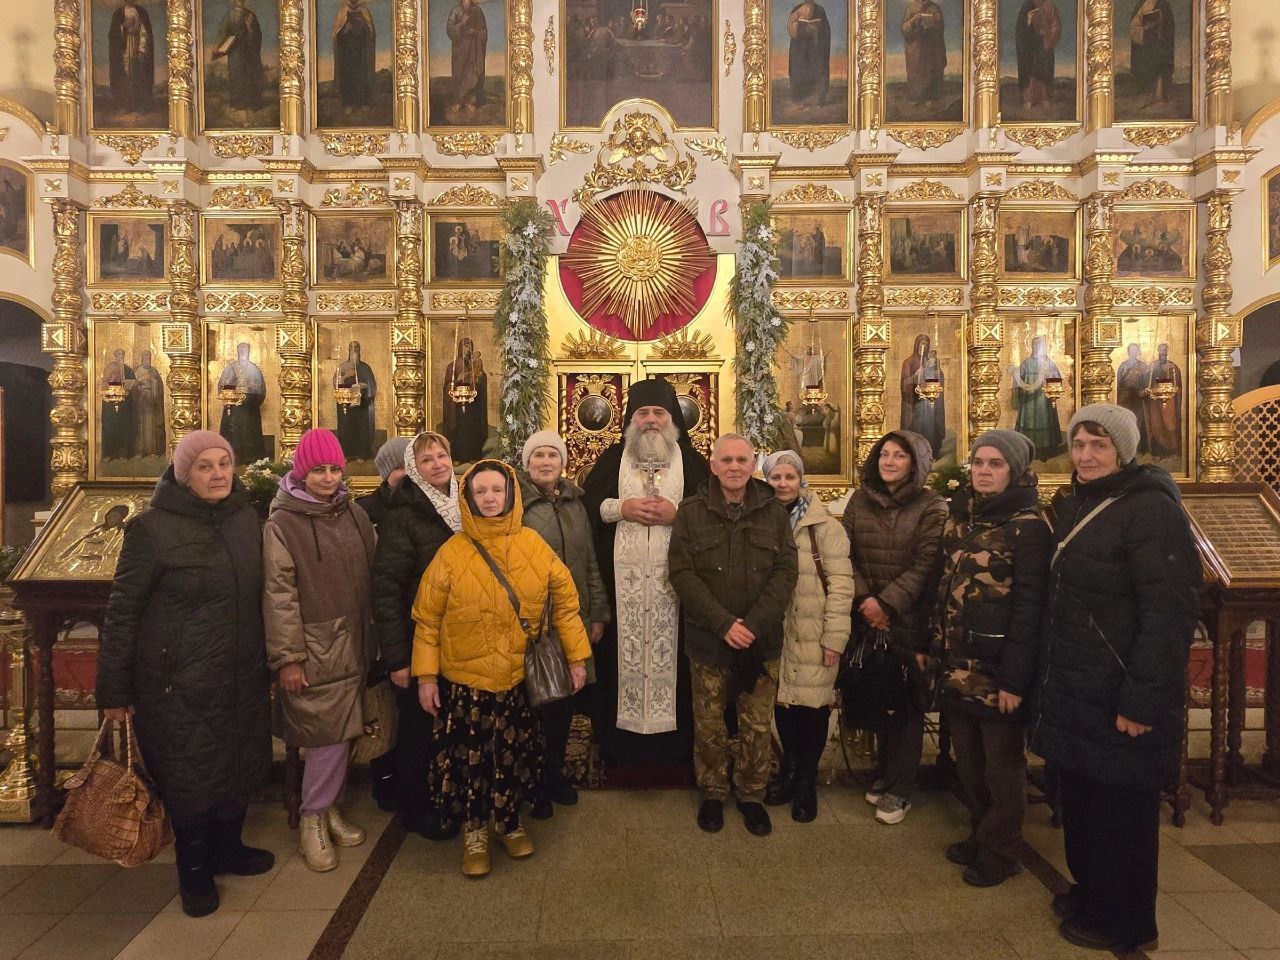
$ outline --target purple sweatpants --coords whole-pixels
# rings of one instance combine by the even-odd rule
[[[305,816],[318,815],[337,802],[345,785],[349,765],[350,741],[344,741],[337,744],[321,747],[305,748],[303,762],[301,814]]]

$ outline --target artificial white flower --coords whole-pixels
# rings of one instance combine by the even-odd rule
[[[947,488],[950,490],[955,490],[959,489],[960,485],[960,481],[957,479],[952,479],[947,482]]]

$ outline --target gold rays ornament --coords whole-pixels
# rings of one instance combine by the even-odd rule
[[[603,308],[605,314],[619,317],[637,339],[662,315],[693,311],[695,303],[693,281],[716,262],[695,218],[681,205],[651,190],[628,190],[586,206],[575,237],[562,261],[583,283],[583,316],[591,317]]]

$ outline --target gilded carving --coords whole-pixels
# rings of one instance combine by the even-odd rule
[[[511,190],[518,192],[527,192],[530,187],[530,178],[527,176],[511,176],[510,183]]]
[[[915,201],[948,200],[958,201],[964,199],[955,190],[939,181],[929,180],[919,180],[910,182],[888,194],[886,199],[890,201]]]
[[[157,197],[142,191],[133,183],[129,183],[118,193],[102,197],[95,202],[95,207],[103,209],[165,209],[165,203]]]
[[[998,88],[997,65],[998,55],[996,9],[996,0],[973,0],[971,37],[973,65],[974,91],[976,99],[976,125],[980,128],[995,127],[998,115]]]
[[[722,57],[724,65],[724,77],[729,76],[737,55],[737,41],[729,20],[727,18],[724,22],[724,29],[722,43],[723,53]]]
[[[396,307],[396,295],[390,291],[369,292],[318,292],[316,298],[316,308],[318,312],[329,313],[391,313]]]
[[[211,207],[240,210],[270,207],[273,201],[272,191],[267,187],[245,185],[243,183],[215,188],[211,193],[210,202]]]
[[[389,150],[389,134],[348,132],[342,133],[322,134],[321,141],[325,153],[332,156],[343,157],[375,156],[385,153]]]
[[[80,0],[54,0],[54,52],[55,128],[58,133],[78,137],[80,133],[81,65],[82,58],[81,41],[81,27],[83,18]]]
[[[142,153],[159,145],[159,139],[157,135],[147,134],[143,135],[100,135],[96,137],[97,141],[104,146],[117,151],[128,165],[135,165],[140,162]]]
[[[686,145],[705,157],[723,162],[727,165],[729,161],[727,149],[726,138],[722,136],[709,136],[701,138],[692,137],[686,138]]]
[[[388,203],[388,192],[385,187],[362,184],[351,184],[344,188],[329,188],[324,192],[321,202],[322,207],[331,207],[352,208],[384,206]]]
[[[555,72],[557,37],[555,29],[555,17],[553,13],[548,18],[547,24],[543,35],[543,49],[546,62],[548,76],[554,76]]]
[[[658,183],[679,194],[696,178],[696,161],[691,153],[686,152],[683,157],[655,116],[639,111],[632,111],[615,121],[606,142],[599,150],[593,167],[585,176],[582,187],[574,191],[573,198],[578,201],[621,186]]]
[[[418,0],[395,0],[394,9],[395,48],[394,61],[396,108],[396,127],[402,133],[416,133],[419,127],[420,103],[418,82],[420,33],[418,19]]]
[[[857,24],[856,53],[858,84],[859,124],[864,129],[875,129],[879,127],[879,104],[882,81],[881,63],[882,51],[881,0],[857,0]]]
[[[850,135],[850,131],[837,129],[823,129],[813,128],[793,131],[789,130],[774,131],[772,135],[776,139],[794,148],[801,148],[811,152],[832,146]]]
[[[1206,0],[1205,11],[1206,21],[1205,56],[1205,81],[1207,101],[1207,118],[1209,126],[1228,125],[1232,120],[1231,89],[1231,57],[1232,49],[1230,0]]]
[[[930,127],[887,128],[888,135],[905,146],[921,149],[932,149],[943,145],[957,138],[964,132],[964,128],[957,127],[928,126]]]
[[[277,313],[282,310],[283,300],[280,293],[244,292],[220,293],[206,292],[203,296],[204,311],[211,313],[232,313],[237,314],[260,313]]]
[[[182,326],[190,333],[198,321],[196,231],[197,212],[190,203],[174,202],[169,207],[170,251],[169,271],[171,309],[172,313],[170,327]],[[171,399],[170,410],[171,444],[175,444],[188,433],[199,428],[201,421],[201,359],[198,338],[191,336],[187,339],[173,338],[167,341],[187,348],[183,350],[165,350],[170,362],[167,383]]]
[[[499,292],[492,290],[478,290],[472,291],[449,290],[445,291],[433,291],[430,296],[430,306],[433,311],[491,311],[497,308]]]
[[[209,138],[209,142],[217,157],[245,159],[254,156],[270,154],[272,150],[272,138],[268,135],[247,134],[223,135]]]
[[[1054,145],[1067,139],[1079,129],[1079,124],[1054,124],[1052,125],[1015,125],[1002,128],[1008,139],[1023,146],[1038,149],[1042,149]]]
[[[1180,188],[1168,182],[1151,178],[1129,183],[1119,195],[1119,199],[1127,201],[1134,200],[1190,200],[1189,194]]]
[[[657,360],[679,360],[708,359],[714,355],[714,341],[706,332],[692,332],[686,327],[674,333],[660,338],[652,349],[651,358]]]
[[[565,158],[569,154],[585,154],[590,152],[591,148],[590,144],[563,133],[557,131],[552,138],[550,146],[550,164],[554,165]]]
[[[279,0],[280,34],[280,84],[282,129],[286,136],[297,136],[303,132],[303,94],[305,79],[305,54],[302,28],[303,20],[303,0]]]
[[[1088,107],[1088,129],[1093,130],[1110,126],[1112,121],[1114,108],[1113,89],[1113,59],[1112,36],[1114,11],[1112,0],[1086,0],[1085,11],[1086,23],[1085,78]]]
[[[432,206],[464,207],[468,206],[499,207],[503,205],[505,199],[490,190],[471,184],[466,184],[445,190],[427,203]]]
[[[600,360],[611,361],[623,359],[627,350],[623,343],[592,328],[584,334],[580,332],[567,334],[562,342],[560,349],[565,358],[576,360]]]
[[[844,204],[850,202],[843,194],[826,184],[805,183],[788,189],[774,199],[774,204],[816,204],[829,203]]]
[[[1157,147],[1173,142],[1195,129],[1195,124],[1182,124],[1129,126],[1121,128],[1125,139],[1135,144],[1149,148]]]
[[[1230,280],[1232,257],[1229,241],[1233,201],[1229,191],[1216,190],[1207,197],[1208,226],[1206,247],[1202,261],[1203,284],[1202,295],[1203,313],[1196,326],[1196,345],[1199,361],[1198,369],[1200,442],[1198,479],[1203,482],[1225,482],[1233,479],[1234,441],[1231,402],[1235,384],[1235,373],[1231,360],[1232,351],[1240,345],[1240,324],[1231,312],[1232,286]]]
[[[772,306],[780,310],[797,310],[840,311],[847,310],[849,305],[849,291],[841,289],[800,289],[780,287],[772,289],[770,294]]]
[[[519,144],[521,135],[533,132],[533,102],[532,98],[534,57],[533,52],[534,36],[532,18],[533,0],[512,0],[510,7],[510,20],[508,33],[512,128]]]
[[[766,95],[766,0],[746,0],[744,11],[743,52],[743,65],[745,102],[744,107],[744,128],[746,132],[758,134],[764,130]]]
[[[963,303],[964,293],[963,288],[932,285],[928,286],[900,287],[887,287],[884,291],[884,302],[886,306],[898,307],[905,306],[924,307],[947,306],[957,306]]]
[[[972,321],[968,328],[969,386],[969,423],[971,436],[996,427],[1000,416],[998,392],[1001,384],[1000,353],[1003,341],[1002,325],[996,314],[998,296],[996,279],[999,265],[997,223],[1000,198],[995,196],[978,196],[969,203],[972,250],[970,261],[970,305]]]
[[[174,137],[191,138],[193,131],[194,101],[194,64],[192,54],[193,39],[192,26],[192,0],[167,0],[168,21],[169,127]]]
[[[464,131],[456,133],[433,135],[432,139],[438,152],[446,156],[492,156],[496,151],[499,136],[473,131]]]
[[[166,312],[169,308],[169,294],[165,292],[154,292],[142,293],[130,291],[96,291],[91,296],[91,308],[94,312],[115,315],[129,313],[156,312]]]
[[[87,387],[82,291],[84,274],[82,258],[81,207],[67,200],[53,201],[55,247],[52,303],[54,323],[45,325],[42,335],[43,349],[54,357],[49,377],[53,400],[50,418],[54,427],[50,443],[51,448],[52,494],[58,499],[87,476],[87,445],[84,434],[87,417],[85,406]]]
[[[1114,196],[1096,193],[1085,203],[1086,254],[1084,263],[1086,338],[1082,343],[1080,370],[1081,404],[1110,402],[1114,386],[1114,373],[1111,363],[1111,352],[1120,345],[1120,327],[1112,312],[1115,296],[1112,280],[1115,272],[1115,249]]]
[[[411,332],[422,330],[422,289],[424,278],[422,254],[423,207],[417,199],[396,200],[398,253],[396,273],[398,299],[395,325],[401,336],[395,337],[393,386],[395,393],[395,425],[397,434],[413,435],[422,429],[426,416],[423,401],[423,385],[425,378],[425,359],[421,348],[422,336],[413,336]]]
[[[862,195],[856,199],[858,252],[856,301],[857,309],[857,344],[854,350],[854,401],[856,428],[855,477],[859,473],[872,447],[884,430],[885,357],[889,343],[889,321],[884,318],[883,259],[881,229],[883,197],[878,195]]]
[[[310,338],[307,333],[307,264],[305,247],[309,212],[306,206],[296,199],[276,202],[281,214],[282,258],[281,262],[282,294],[282,320],[277,326],[277,350],[280,362],[278,380],[281,398],[279,421],[279,457],[291,455],[301,436],[312,425],[311,402],[312,383]]]
[[[1006,200],[1059,200],[1077,202],[1075,195],[1063,185],[1046,179],[1034,179],[1021,182],[1009,190],[1005,195]]]
[[[1077,302],[1077,292],[1075,287],[1012,287],[1002,285],[998,291],[998,307],[1026,307],[1037,309],[1048,307],[1075,307]]]
[[[1152,310],[1169,305],[1190,306],[1194,300],[1194,288],[1188,284],[1181,286],[1124,286],[1116,288],[1114,302],[1115,306],[1126,306],[1141,307]]]

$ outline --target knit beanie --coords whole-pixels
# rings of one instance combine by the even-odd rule
[[[774,467],[780,463],[790,464],[795,468],[801,479],[803,479],[805,470],[802,458],[796,451],[788,449],[769,454],[764,457],[762,471],[763,475],[766,481]]]
[[[1035,457],[1035,447],[1033,442],[1024,435],[1014,430],[1004,429],[992,429],[982,433],[971,443],[969,458],[971,462],[977,450],[982,447],[992,447],[998,450],[1009,466],[1011,482],[1016,484],[1026,473]]]
[[[319,465],[334,464],[345,470],[346,466],[346,458],[337,437],[330,430],[317,428],[307,431],[301,438],[295,451],[292,472],[297,480],[304,481],[309,471]]]
[[[1136,459],[1140,436],[1135,414],[1126,408],[1113,404],[1100,403],[1088,405],[1077,410],[1071,419],[1068,429],[1068,437],[1073,436],[1077,425],[1083,422],[1095,422],[1105,429],[1112,440],[1118,452],[1120,467]]]
[[[555,448],[560,454],[563,466],[568,467],[567,447],[564,441],[554,430],[541,430],[531,435],[525,442],[522,452],[522,465],[527,473],[532,454],[537,448],[546,446]]]
[[[412,441],[410,437],[396,437],[389,440],[380,447],[374,459],[375,465],[382,480],[386,480],[395,469],[404,469],[404,452],[410,445]]]
[[[176,445],[173,456],[173,465],[175,477],[178,483],[185,484],[192,466],[201,453],[214,448],[224,450],[231,458],[233,468],[235,463],[234,451],[229,442],[217,432],[205,430],[189,432]]]

